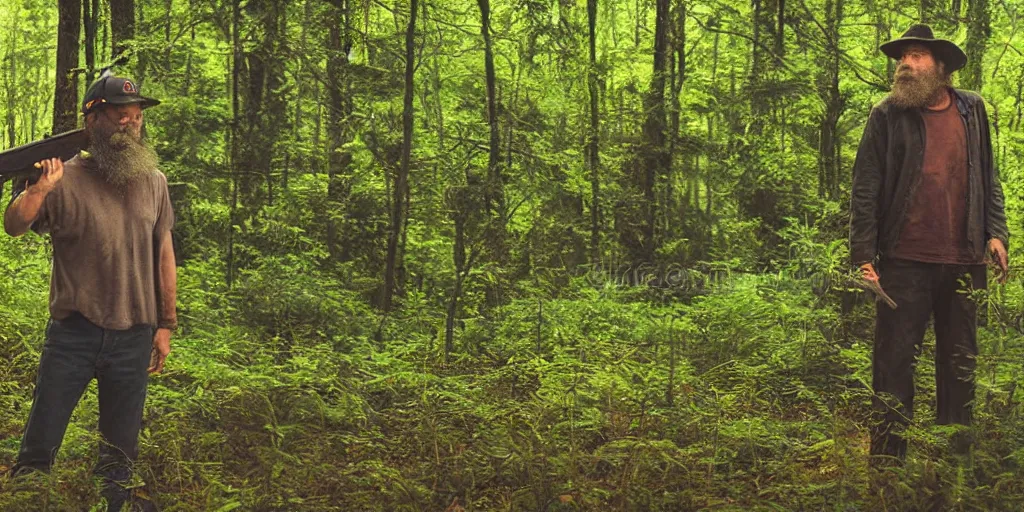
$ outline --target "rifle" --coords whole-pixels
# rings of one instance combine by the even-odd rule
[[[87,145],[87,137],[84,129],[80,128],[52,136],[0,152],[0,196],[2,196],[4,183],[11,180],[26,181],[30,184],[36,183],[43,171],[34,165],[39,161],[51,158],[59,158],[64,161],[71,159],[82,149]]]

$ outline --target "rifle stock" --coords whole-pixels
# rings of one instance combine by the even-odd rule
[[[50,158],[59,158],[64,161],[71,159],[88,144],[84,128],[72,130],[0,152],[0,195],[4,183],[13,179],[27,179],[28,183],[33,183],[40,177],[42,170],[35,167],[35,163]]]

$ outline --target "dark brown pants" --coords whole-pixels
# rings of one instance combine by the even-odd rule
[[[973,377],[977,352],[976,335],[977,302],[965,292],[987,288],[985,265],[947,265],[889,259],[880,262],[878,270],[881,285],[897,304],[895,311],[879,300],[877,307],[873,356],[874,418],[871,435],[871,455],[887,455],[905,459],[906,439],[900,434],[913,417],[914,371],[929,320],[934,315],[937,418],[939,424],[970,424],[975,385]]]

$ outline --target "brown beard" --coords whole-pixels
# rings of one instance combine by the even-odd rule
[[[933,103],[944,93],[946,88],[951,86],[949,77],[945,75],[941,67],[928,71],[923,72],[916,77],[908,66],[900,66],[894,75],[892,87],[888,100],[893,104],[902,108],[921,108]]]
[[[96,122],[90,134],[90,144],[88,150],[98,172],[107,182],[124,194],[134,182],[156,170],[158,161],[156,153],[144,140],[100,117]]]

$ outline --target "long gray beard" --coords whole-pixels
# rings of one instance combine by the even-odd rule
[[[900,68],[894,76],[891,93],[887,97],[892,104],[902,108],[922,108],[932,103],[939,98],[946,88],[951,85],[949,80],[938,71],[925,73],[920,76],[914,76]]]
[[[117,131],[107,136],[100,134],[92,140],[88,150],[96,165],[97,170],[104,179],[119,191],[125,192],[140,178],[153,172],[157,169],[158,159],[154,150],[142,140],[138,140],[126,132]]]

